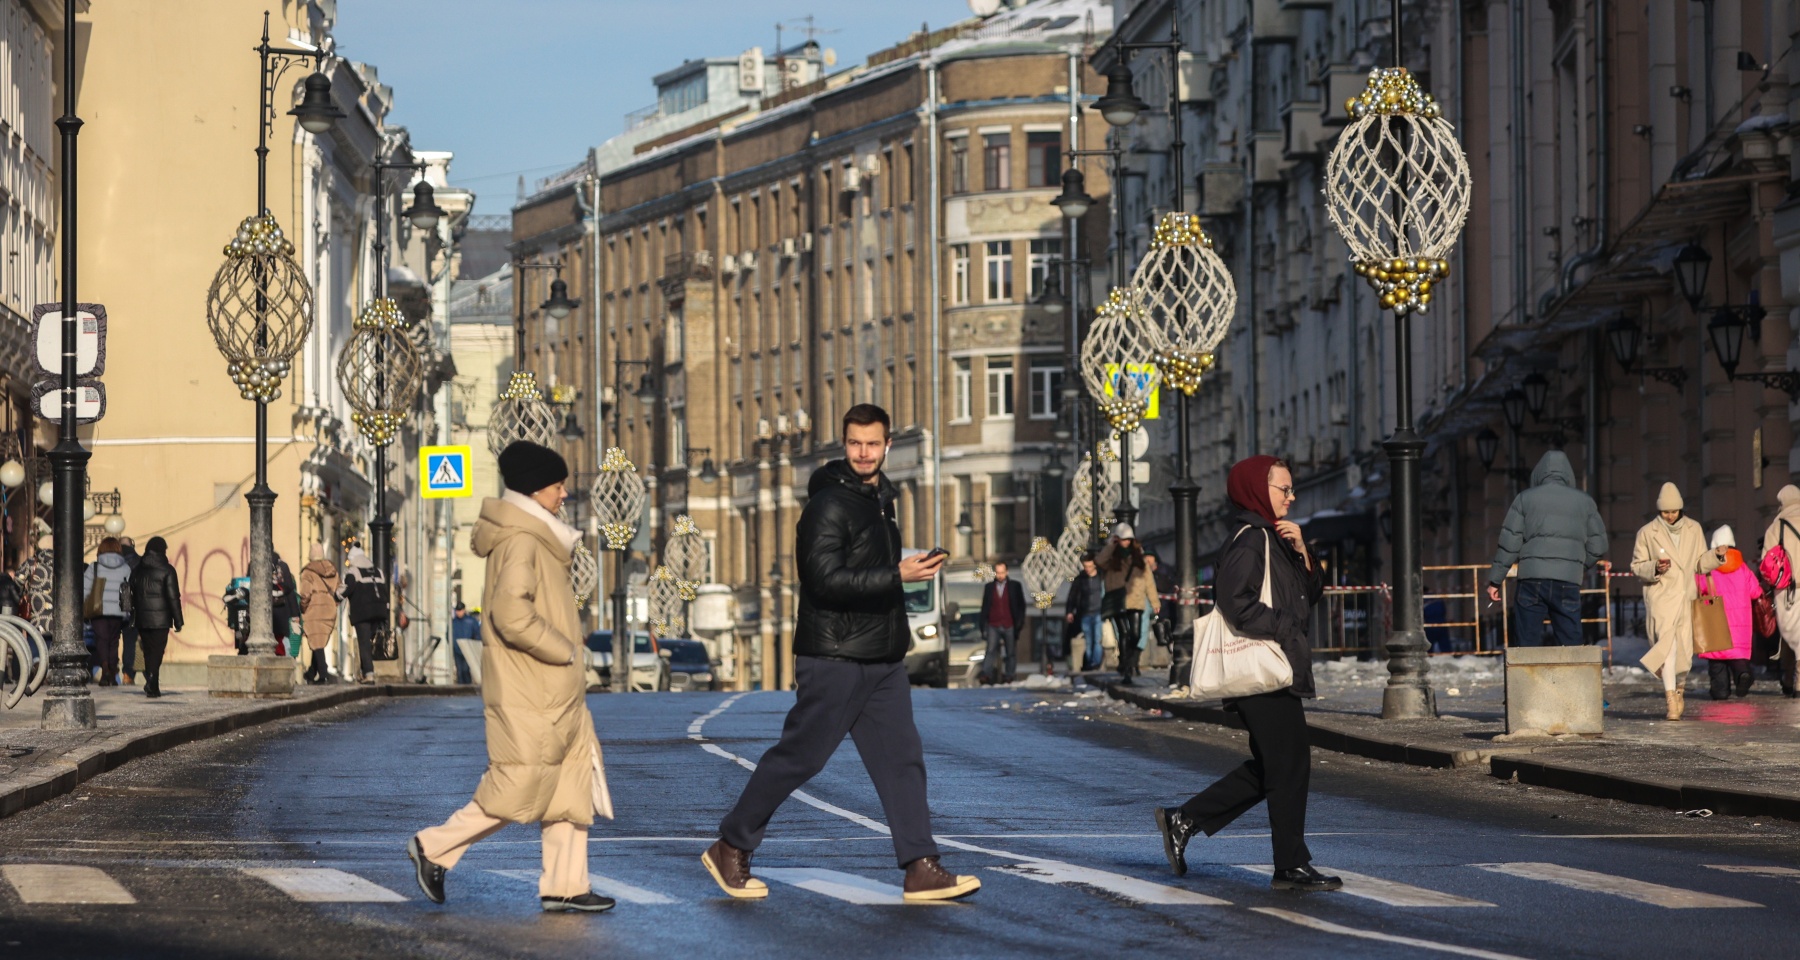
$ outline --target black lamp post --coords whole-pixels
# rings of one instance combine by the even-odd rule
[[[1085,190],[1085,177],[1076,167],[1066,168],[1061,177],[1062,189],[1060,194],[1050,202],[1059,208],[1065,218],[1078,219],[1085,215],[1095,201]]]
[[[1524,377],[1521,382],[1526,406],[1534,418],[1541,419],[1546,405],[1549,382],[1547,378],[1538,372],[1533,372]]]
[[[1685,368],[1677,366],[1667,367],[1636,367],[1642,335],[1639,325],[1631,317],[1621,316],[1612,321],[1607,328],[1607,336],[1615,359],[1627,374],[1639,374],[1682,389],[1688,374]]]
[[[1751,290],[1744,305],[1725,304],[1714,308],[1706,328],[1716,356],[1729,381],[1749,381],[1786,392],[1792,401],[1800,399],[1800,371],[1757,371],[1741,374],[1735,372],[1742,359],[1742,345],[1746,335],[1760,343],[1760,327],[1768,312],[1761,304],[1759,291]],[[1682,295],[1697,314],[1704,310],[1706,283],[1712,257],[1700,244],[1688,243],[1679,251],[1673,262],[1673,272]]]
[[[1506,422],[1512,432],[1517,433],[1522,430],[1528,401],[1525,392],[1517,388],[1508,389],[1503,395],[1502,402],[1503,414]]]
[[[972,508],[982,510],[984,517],[987,505],[985,501],[973,498],[960,513],[955,526],[958,532],[971,538],[971,553],[978,562],[985,551],[974,549],[974,532],[976,528],[973,522]],[[982,533],[982,545],[986,548],[987,533],[984,523]]]
[[[1680,291],[1692,309],[1698,311],[1705,296],[1707,278],[1712,260],[1711,256],[1701,245],[1690,243],[1683,246],[1673,261],[1673,270]]]
[[[617,551],[615,586],[612,598],[615,650],[625,650],[628,664],[631,639],[627,621],[627,582],[626,559],[628,547]],[[615,355],[614,360],[613,430],[615,447],[623,448],[622,431],[623,369],[628,366],[652,368],[651,360],[631,360]],[[635,395],[643,399],[653,399],[655,394],[654,382],[647,372]],[[621,637],[626,646],[620,647]],[[649,394],[646,398],[646,387]]]
[[[1475,437],[1476,448],[1479,459],[1484,469],[1491,472],[1498,450],[1499,437],[1491,429],[1483,428]]]
[[[1149,107],[1135,95],[1133,75],[1123,54],[1125,50],[1141,46],[1136,44],[1120,44],[1122,54],[1106,72],[1107,84],[1106,92],[1091,108],[1098,111],[1109,125],[1116,127],[1128,126]]]
[[[693,460],[697,455],[701,458],[696,477],[703,483],[710,484],[717,482],[720,478],[715,462],[710,456],[711,448],[707,447],[688,447],[684,455],[684,462],[689,469],[693,469]]]

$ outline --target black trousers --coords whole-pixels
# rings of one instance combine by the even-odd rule
[[[87,621],[95,639],[93,660],[102,670],[100,685],[114,685],[119,668],[120,640],[124,621],[122,617],[100,616]]]
[[[358,671],[361,677],[370,677],[374,674],[373,639],[379,625],[376,621],[353,623],[358,653]]]
[[[1118,653],[1119,672],[1122,678],[1130,678],[1138,675],[1139,646],[1141,637],[1143,611],[1128,609],[1110,618],[1114,630]]]
[[[1288,691],[1277,692],[1236,699],[1231,706],[1243,720],[1249,735],[1252,758],[1183,805],[1181,811],[1211,837],[1261,801],[1267,800],[1275,869],[1291,869],[1310,864],[1311,856],[1304,839],[1306,806],[1310,772],[1310,749],[1302,702]]]
[[[309,667],[304,675],[307,679],[323,683],[328,677],[328,670],[324,648],[310,649]]]
[[[1729,660],[1707,659],[1710,685],[1710,697],[1714,700],[1723,700],[1731,698],[1734,679],[1739,691],[1738,696],[1746,696],[1753,683],[1753,675],[1750,659],[1735,659]]]
[[[129,618],[124,624],[122,631],[122,643],[123,651],[121,661],[121,671],[128,680],[134,676],[136,669],[137,653],[140,631]]]
[[[148,681],[156,680],[165,653],[170,632],[169,628],[138,628],[139,645],[143,660],[142,671]]]
[[[939,852],[931,833],[922,745],[913,717],[908,677],[903,663],[864,663],[800,656],[796,658],[796,702],[786,718],[780,740],[762,756],[735,806],[720,823],[721,838],[737,849],[754,850],[761,844],[769,819],[788,797],[823,769],[847,734],[852,738],[881,801],[892,836],[897,861],[901,866]]]

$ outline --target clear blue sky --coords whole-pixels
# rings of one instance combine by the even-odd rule
[[[837,52],[839,70],[903,39],[926,22],[934,29],[969,16],[966,0],[454,0],[339,0],[336,33],[341,55],[377,66],[381,80],[395,89],[394,121],[409,128],[415,148],[454,151],[453,181],[478,192],[477,213],[505,214],[515,199],[518,175],[534,180],[582,161],[587,148],[621,132],[624,113],[655,102],[651,77],[693,57],[734,56],[754,45],[773,51],[777,21],[801,28],[800,17],[814,16],[820,44]],[[798,31],[783,38],[798,41]]]

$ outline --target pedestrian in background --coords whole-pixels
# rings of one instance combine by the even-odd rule
[[[1715,595],[1722,599],[1733,646],[1727,650],[1699,654],[1708,664],[1711,700],[1725,700],[1731,697],[1735,685],[1736,696],[1746,697],[1754,682],[1751,666],[1753,627],[1752,603],[1764,593],[1761,582],[1738,550],[1733,529],[1728,525],[1721,525],[1713,534],[1710,545],[1724,556],[1716,571],[1698,576],[1697,588],[1702,595]]]
[[[913,718],[910,685],[903,660],[910,642],[903,584],[932,581],[943,567],[943,553],[925,553],[904,557],[894,506],[899,491],[882,471],[891,442],[890,417],[881,407],[859,403],[845,412],[841,431],[845,458],[828,462],[813,473],[795,537],[795,559],[801,590],[794,631],[796,702],[787,715],[778,743],[762,755],[736,804],[721,821],[719,839],[702,854],[702,864],[726,893],[742,900],[767,898],[767,884],[751,875],[749,862],[777,808],[825,766],[847,735],[853,739],[883,807],[897,860],[904,872],[904,901],[935,901],[964,897],[980,889],[980,879],[943,870],[931,826],[922,743]]]
[[[407,845],[421,888],[434,903],[445,902],[444,876],[473,844],[511,823],[540,823],[543,868],[539,878],[540,906],[546,912],[600,912],[613,908],[615,901],[592,892],[588,864],[588,829],[596,816],[612,818],[612,808],[604,777],[600,747],[586,702],[586,672],[582,629],[570,577],[571,554],[582,534],[556,517],[567,495],[568,467],[556,451],[525,441],[514,441],[498,457],[506,493],[484,501],[471,540],[472,550],[488,564],[482,600],[495,642],[484,646],[482,691],[489,763],[472,800],[442,825],[419,832]]]
[[[167,558],[167,544],[162,536],[151,537],[129,582],[132,599],[133,613],[143,654],[144,697],[157,698],[161,696],[159,676],[171,629],[179,634],[184,625],[180,585],[177,573]]]
[[[298,598],[304,636],[309,653],[309,665],[304,675],[305,682],[316,685],[330,682],[325,652],[336,630],[339,606],[337,593],[340,583],[338,571],[326,556],[323,545],[314,543],[310,549],[309,562],[301,571],[298,590]]]
[[[1131,686],[1137,663],[1136,653],[1142,626],[1142,600],[1135,611],[1130,606],[1132,581],[1145,575],[1144,553],[1130,524],[1120,522],[1097,558],[1097,565],[1104,574],[1103,614],[1112,626],[1118,651],[1118,666],[1122,685]]]
[[[134,609],[126,609],[121,635],[123,650],[120,664],[124,682],[129,685],[135,682],[139,632]],[[120,554],[124,559],[129,569],[131,577],[135,575],[141,561],[141,557],[132,538],[121,536],[120,541],[121,547]]]
[[[358,683],[372,683],[374,672],[374,642],[377,632],[387,628],[389,617],[389,598],[388,585],[381,572],[375,569],[367,553],[360,546],[350,549],[347,566],[343,573],[343,583],[338,587],[337,596],[348,604],[350,624],[356,638]]]
[[[1277,640],[1292,669],[1293,685],[1280,690],[1225,701],[1225,709],[1238,714],[1249,734],[1251,759],[1180,807],[1156,808],[1155,817],[1171,867],[1178,876],[1186,874],[1186,844],[1198,832],[1214,835],[1260,802],[1267,800],[1274,860],[1273,888],[1306,891],[1337,890],[1343,882],[1314,870],[1304,834],[1310,774],[1310,743],[1301,698],[1315,697],[1308,629],[1313,608],[1324,594],[1320,572],[1298,525],[1286,519],[1294,499],[1292,474],[1283,460],[1259,455],[1235,464],[1228,475],[1228,496],[1239,511],[1234,520],[1235,531],[1221,551],[1215,578],[1217,607],[1233,632],[1243,637]],[[1261,601],[1265,570],[1270,580],[1270,606]]]
[[[271,591],[272,632],[277,644],[277,655],[287,655],[292,638],[292,620],[302,614],[296,591],[296,582],[291,569],[279,553],[274,553],[271,571],[272,582]]]
[[[1513,499],[1501,528],[1487,590],[1490,601],[1502,603],[1502,585],[1515,563],[1518,567],[1514,621],[1518,645],[1530,647],[1546,645],[1545,620],[1549,620],[1551,645],[1570,646],[1582,644],[1581,583],[1588,569],[1597,565],[1604,571],[1611,567],[1603,558],[1608,546],[1607,530],[1593,499],[1577,487],[1572,466],[1562,450],[1546,452],[1531,475],[1531,486]]]
[[[1077,624],[1084,639],[1084,650],[1080,670],[1085,671],[1099,669],[1102,664],[1104,654],[1101,635],[1102,614],[1101,609],[1105,586],[1093,554],[1089,552],[1080,556],[1081,571],[1072,582],[1065,605],[1065,618],[1068,623]]]
[[[1641,661],[1645,668],[1662,679],[1666,702],[1666,720],[1679,720],[1683,712],[1686,679],[1694,657],[1691,606],[1697,595],[1696,576],[1714,571],[1722,561],[1722,551],[1709,550],[1703,530],[1697,522],[1683,515],[1684,500],[1673,483],[1664,483],[1655,504],[1660,515],[1637,532],[1630,569],[1642,581],[1648,638],[1652,645]]]
[[[130,569],[121,553],[121,545],[117,538],[105,537],[99,544],[95,561],[87,566],[83,579],[84,617],[94,637],[94,658],[101,671],[98,686],[117,686],[118,682],[121,632],[126,618],[122,603],[122,590],[129,581]]]
[[[1141,605],[1142,613],[1138,649],[1140,655],[1158,641],[1162,633],[1165,615],[1163,595],[1166,584],[1172,590],[1172,584],[1167,584],[1168,576],[1160,567],[1160,557],[1153,551],[1145,551],[1145,573],[1127,590],[1135,590],[1135,596],[1128,596],[1128,607],[1133,607],[1133,600]]]
[[[1017,637],[1025,618],[1025,603],[1023,590],[1018,583],[1010,581],[1008,577],[1009,567],[1003,560],[994,564],[995,579],[984,586],[980,616],[986,643],[981,679],[986,684],[1014,683],[1016,677],[1016,651]]]
[[[473,682],[470,667],[459,641],[481,642],[481,622],[478,615],[470,615],[461,601],[455,604],[451,629],[453,654],[456,672],[456,683],[467,684]]]
[[[1786,588],[1774,590],[1774,599],[1781,642],[1778,661],[1780,669],[1780,684],[1783,695],[1788,698],[1800,697],[1796,682],[1796,665],[1800,659],[1800,598],[1797,594],[1796,583],[1791,581]],[[1762,548],[1765,555],[1780,545],[1789,559],[1790,567],[1800,552],[1800,488],[1788,483],[1777,493],[1778,513],[1765,531]]]

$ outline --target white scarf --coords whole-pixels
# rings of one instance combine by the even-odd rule
[[[574,546],[581,538],[580,531],[570,526],[528,496],[512,490],[506,490],[501,500],[516,507],[545,524],[553,538],[561,542],[565,550],[572,551]]]

